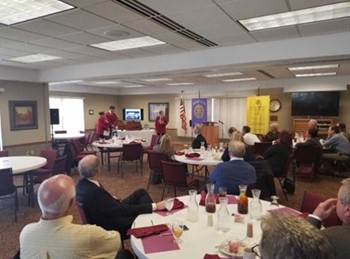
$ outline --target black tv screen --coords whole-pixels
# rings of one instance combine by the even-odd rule
[[[326,116],[339,116],[339,92],[333,91],[328,92],[304,92],[292,93],[291,97],[292,101],[291,116],[317,116],[321,117]]]
[[[130,121],[138,121],[143,120],[143,109],[139,108],[124,108],[123,111],[123,120]]]

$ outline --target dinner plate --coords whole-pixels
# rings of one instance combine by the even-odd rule
[[[231,256],[229,257],[232,258],[243,258],[244,253],[244,249],[248,246],[245,245],[243,247],[242,244],[239,248],[239,249],[237,253],[233,253],[229,251],[229,249],[228,245],[222,247],[218,250],[225,255]]]

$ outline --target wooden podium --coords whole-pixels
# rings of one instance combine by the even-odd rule
[[[212,145],[213,148],[215,145],[219,145],[219,125],[203,125],[202,128],[201,133],[205,138],[208,144]]]

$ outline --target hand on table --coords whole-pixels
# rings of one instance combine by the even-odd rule
[[[330,198],[325,201],[320,203],[315,210],[314,209],[313,215],[317,216],[323,220],[329,217],[332,212],[335,211],[336,207],[337,199],[335,198]]]
[[[166,205],[164,204],[166,204],[164,200],[163,201],[156,203],[156,210],[162,210],[166,209]]]

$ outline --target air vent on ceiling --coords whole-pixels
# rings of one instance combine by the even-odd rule
[[[219,45],[205,38],[186,28],[165,16],[161,14],[147,6],[135,0],[112,0],[115,2],[121,4],[126,7],[142,15],[163,26],[187,38],[195,41],[205,46],[210,47],[214,47]]]

